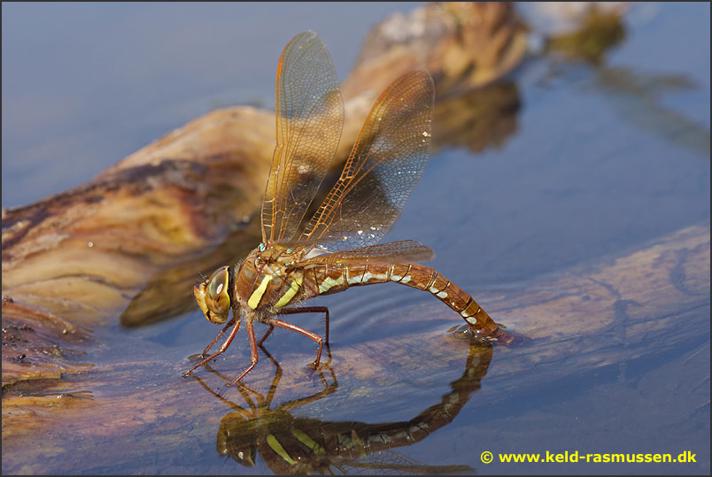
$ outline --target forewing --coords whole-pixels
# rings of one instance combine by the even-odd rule
[[[401,76],[384,91],[372,108],[338,179],[306,226],[300,240],[313,246],[320,244],[333,251],[367,246],[378,242],[396,220],[411,191],[419,179],[429,156],[434,88],[430,75],[423,71],[414,71]]]
[[[416,241],[409,240],[405,240],[370,246],[351,250],[332,253],[328,253],[320,255],[300,261],[299,266],[306,266],[320,264],[325,264],[337,266],[354,264],[375,263],[404,263],[428,261],[434,259],[434,253],[430,248]]]
[[[279,59],[275,84],[276,144],[262,207],[262,237],[264,243],[294,239],[300,224],[329,168],[340,139],[343,123],[343,103],[333,63],[325,46],[319,37],[313,32],[304,32],[294,37],[285,47]]]

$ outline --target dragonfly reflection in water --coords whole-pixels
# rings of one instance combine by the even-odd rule
[[[469,344],[463,375],[450,384],[451,391],[443,396],[439,402],[427,408],[410,420],[372,424],[355,421],[328,421],[291,415],[292,410],[319,400],[335,392],[338,386],[334,371],[328,365],[318,373],[325,388],[309,396],[284,402],[272,410],[271,406],[282,374],[280,366],[263,347],[263,351],[274,364],[276,371],[266,396],[239,382],[237,387],[247,406],[240,406],[216,393],[199,377],[195,377],[204,388],[233,410],[222,418],[217,435],[217,449],[219,453],[230,456],[242,465],[249,467],[255,466],[258,452],[269,469],[276,474],[349,473],[384,471],[403,473],[471,473],[472,469],[465,465],[421,465],[391,450],[420,442],[432,433],[453,421],[468,401],[471,395],[478,390],[492,359],[492,346],[474,341]],[[226,382],[230,381],[208,365],[206,369]],[[324,375],[327,369],[330,379]]]
[[[296,36],[286,45],[279,60],[276,77],[276,145],[262,205],[262,242],[240,263],[221,267],[193,289],[200,309],[211,323],[226,325],[202,353],[203,359],[187,371],[186,375],[220,355],[230,346],[244,319],[251,350],[251,364],[233,382],[237,384],[258,362],[258,347],[277,326],[311,338],[318,346],[313,366],[318,369],[324,342],[329,341],[329,316],[327,307],[299,307],[293,306],[312,297],[343,291],[349,287],[392,282],[430,292],[459,314],[467,323],[473,335],[482,341],[508,340],[508,336],[470,295],[432,268],[416,263],[433,258],[433,253],[428,247],[411,240],[377,244],[395,221],[422,172],[429,155],[434,88],[430,75],[423,71],[412,71],[395,80],[376,100],[334,185],[325,193],[319,207],[312,207],[323,180],[333,164],[343,125],[343,103],[332,61],[323,43],[312,31]],[[324,337],[275,317],[283,314],[324,312],[326,329]],[[254,320],[267,324],[269,329],[259,342],[255,339]],[[206,356],[211,348],[231,326],[231,331],[217,352]],[[227,321],[231,307],[234,317]]]

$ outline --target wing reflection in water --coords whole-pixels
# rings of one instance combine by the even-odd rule
[[[434,128],[433,136],[436,148],[466,148],[476,155],[490,148],[500,149],[518,132],[518,116],[522,103],[517,84],[512,81],[500,81],[481,88],[474,89],[468,92],[439,98],[435,106],[433,122]]]
[[[472,472],[472,468],[465,465],[447,465],[439,466],[421,465],[391,450],[417,443],[454,420],[474,392],[478,390],[492,358],[492,346],[470,343],[462,375],[450,384],[450,391],[437,402],[409,420],[374,424],[356,421],[326,421],[315,418],[297,417],[291,414],[292,409],[323,399],[336,391],[339,386],[333,369],[328,365],[318,373],[324,389],[311,395],[282,403],[272,409],[272,403],[282,375],[280,365],[265,349],[261,349],[275,365],[276,371],[268,392],[264,395],[241,383],[237,388],[246,405],[241,406],[216,393],[200,377],[194,377],[205,389],[230,407],[231,411],[222,418],[217,435],[217,449],[220,454],[227,455],[246,467],[252,467],[256,464],[258,452],[270,470],[277,474],[324,474],[369,473],[419,473],[438,474]],[[226,382],[231,381],[210,367],[206,369]]]

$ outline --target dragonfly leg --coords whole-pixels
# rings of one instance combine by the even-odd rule
[[[251,362],[250,366],[245,369],[231,384],[235,385],[256,366],[259,358],[258,355],[257,344],[254,331],[252,319],[248,319],[246,326],[248,337],[250,342],[251,352]]]
[[[222,337],[229,327],[233,325],[235,321],[235,317],[229,321],[215,337],[204,349],[201,353],[200,357],[205,358],[208,352],[221,337]]]
[[[225,341],[221,346],[219,350],[211,355],[203,359],[183,374],[184,377],[189,376],[193,373],[194,370],[208,363],[223,353],[229,347],[241,325],[241,320],[237,320],[236,324]]]
[[[324,340],[322,337],[317,334],[299,327],[290,323],[281,320],[275,319],[270,319],[268,323],[275,326],[293,331],[301,334],[309,338],[314,341],[318,344],[318,348],[315,359],[312,365],[316,368],[318,368],[321,356]]]
[[[324,342],[328,345],[329,341],[330,331],[329,311],[327,307],[321,306],[311,306],[307,307],[289,308],[284,308],[280,310],[278,314],[287,314],[310,313],[324,313],[325,327]]]
[[[257,345],[261,347],[263,352],[274,365],[275,367],[275,374],[267,394],[265,402],[265,406],[269,408],[270,407],[278,386],[280,379],[281,381],[282,371],[280,364],[276,360],[265,348],[260,345]]]
[[[270,336],[274,329],[274,327],[273,325],[269,325],[269,328],[262,337],[257,344],[260,347],[262,347],[264,341]]]

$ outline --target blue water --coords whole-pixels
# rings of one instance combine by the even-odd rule
[[[516,130],[500,145],[476,154],[463,148],[445,147],[434,156],[389,239],[416,239],[432,246],[438,256],[433,265],[465,289],[492,292],[635,250],[653,240],[686,227],[710,223],[710,10],[707,4],[650,4],[633,6],[626,18],[626,37],[599,68],[533,59],[513,75],[522,106],[516,117]],[[272,74],[280,49],[294,33],[307,29],[317,30],[331,50],[341,78],[349,72],[366,31],[389,12],[410,10],[411,4],[335,4],[3,5],[2,207],[20,206],[86,181],[117,160],[193,118],[217,107],[247,103],[272,107]],[[528,386],[503,400],[487,379],[452,423],[417,444],[399,450],[401,456],[427,465],[465,464],[482,473],[709,473],[709,323],[707,306],[695,311],[699,340],[641,360],[612,363],[595,371],[566,370],[560,380],[545,379],[541,386]],[[375,333],[395,337],[401,325],[381,318],[400,306],[432,299],[401,287],[371,287],[317,300],[340,318],[331,325],[336,346],[367,342]],[[500,452],[574,449],[653,452],[697,451],[699,464],[644,466],[482,466],[478,452],[485,448]],[[107,353],[160,353],[174,362],[200,349],[215,331],[195,312],[139,330],[109,329],[128,344]],[[238,473],[269,470],[261,460],[252,470],[217,454],[212,436],[177,455],[163,456],[171,465],[162,469],[151,456],[89,469],[115,473],[168,471]],[[450,381],[463,371],[457,370],[422,402],[407,397],[352,415],[352,410],[327,408],[329,416],[377,422],[412,416],[440,399]],[[284,334],[274,346],[298,346],[306,354],[310,347]],[[424,330],[441,328],[443,323],[424,319],[416,323]],[[318,407],[306,408],[302,416],[326,417]]]

